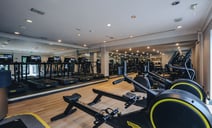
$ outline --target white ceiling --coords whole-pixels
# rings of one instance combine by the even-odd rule
[[[133,44],[140,43],[142,47],[142,42],[146,42],[153,39],[158,39],[174,37],[179,37],[183,35],[190,35],[194,34],[197,35],[197,32],[202,30],[210,13],[212,6],[212,0],[180,0],[180,5],[172,6],[171,3],[175,0],[97,0],[0,0],[0,31],[1,43],[4,45],[5,40],[9,44],[0,48],[2,50],[6,49],[10,51],[14,45],[18,51],[18,48],[20,50],[16,44],[22,47],[22,51],[36,51],[42,53],[50,53],[73,50],[75,48],[82,48],[83,44],[86,44],[90,48],[96,48],[104,46],[108,47],[121,46],[127,44]],[[44,12],[44,16],[30,11],[31,7]],[[22,34],[17,37],[13,34],[16,30]],[[197,8],[193,10],[191,7],[192,4],[197,4]],[[178,22],[173,21],[177,18],[182,18],[182,21]],[[33,23],[27,23],[25,19],[31,19]],[[183,27],[180,29],[176,29],[179,24]],[[62,43],[57,43],[58,38],[62,40]],[[106,27],[109,22],[112,27]],[[132,19],[131,16],[136,16],[136,19]],[[188,42],[188,39],[183,40]],[[133,37],[129,38],[131,34]],[[102,41],[108,41],[105,43]],[[53,42],[56,45],[52,45]],[[143,45],[148,45],[144,43]]]

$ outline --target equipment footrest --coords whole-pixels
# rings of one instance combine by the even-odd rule
[[[68,103],[75,102],[79,100],[81,96],[80,94],[76,93],[75,93],[70,96],[63,96],[64,101],[66,101]]]
[[[124,97],[124,98],[129,100],[134,99],[137,97],[136,94],[129,92],[128,92],[122,96]]]

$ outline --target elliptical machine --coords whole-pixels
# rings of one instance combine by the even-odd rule
[[[151,84],[149,84],[150,86],[147,86],[148,84],[146,84],[147,89],[148,88],[151,89],[151,86],[153,84],[153,81],[159,83],[159,88],[168,89],[179,89],[187,91],[193,94],[199,98],[204,102],[206,102],[207,96],[207,95],[201,85],[200,85],[196,82],[193,79],[195,75],[195,73],[194,69],[190,68],[189,68],[186,66],[189,59],[191,55],[191,50],[189,50],[184,57],[181,65],[184,65],[184,67],[180,66],[172,65],[172,63],[173,61],[178,59],[179,55],[179,52],[177,51],[176,50],[170,59],[168,65],[173,68],[180,70],[185,70],[185,73],[186,71],[188,77],[187,78],[183,78],[177,79],[173,81],[170,80],[154,73],[149,70],[149,63],[147,63],[146,68],[145,70],[148,72],[144,72],[144,74],[140,76],[140,75],[137,76],[133,79],[136,81],[141,83],[143,82],[143,78],[144,76],[148,78],[149,79]],[[137,88],[137,86],[134,86],[134,91],[139,91]]]
[[[68,105],[63,114],[61,114],[50,119],[53,121],[60,119],[69,115],[76,111],[76,107],[77,108],[87,113],[95,118],[94,124],[94,128],[98,128],[101,124],[106,123],[111,126],[115,128],[189,128],[193,127],[202,128],[212,128],[212,118],[211,114],[205,104],[199,99],[190,93],[185,91],[176,89],[163,91],[164,92],[157,92],[153,90],[147,88],[141,84],[132,79],[127,76],[126,71],[126,63],[125,61],[124,71],[125,71],[124,75],[124,79],[120,79],[114,82],[116,84],[125,81],[135,84],[140,90],[145,90],[149,98],[147,105],[144,109],[132,112],[124,115],[118,114],[119,113],[118,109],[107,108],[103,110],[99,110],[79,101],[81,95],[76,93],[70,96],[63,96],[64,101],[68,103]]]

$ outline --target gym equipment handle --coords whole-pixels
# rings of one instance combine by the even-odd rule
[[[97,119],[94,121],[94,125],[93,128],[98,128],[100,126],[109,119],[113,118],[115,115],[119,113],[119,112],[118,108],[114,109],[114,110],[110,108],[108,108],[102,111],[106,112],[106,115],[102,114],[98,115],[97,114],[95,118]]]
[[[116,80],[112,82],[113,84],[114,85],[120,83],[125,80],[125,78],[121,78],[121,79]]]

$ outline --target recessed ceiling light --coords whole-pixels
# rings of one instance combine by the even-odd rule
[[[63,41],[59,39],[58,42],[61,43]]]
[[[129,48],[129,51],[133,50],[131,49],[133,48]]]
[[[177,29],[179,29],[183,27],[179,25],[178,27],[177,25]]]
[[[196,2],[195,4],[193,4],[189,7],[193,10],[195,10],[196,9],[198,4]]]
[[[179,43],[176,43],[176,46],[179,46]]]
[[[150,49],[150,46],[147,46],[147,49]]]
[[[111,24],[107,24],[107,27],[111,27]]]
[[[81,36],[79,33],[76,35]]]
[[[8,45],[10,43],[8,41],[4,41],[3,44],[4,45]]]
[[[19,32],[14,32],[14,34],[19,35],[21,33]]]
[[[85,44],[82,46],[86,47],[88,45]]]
[[[5,45],[1,45],[1,48],[5,48]]]
[[[28,19],[26,19],[27,24],[28,23],[32,23],[32,20]]]
[[[176,6],[176,5],[180,4],[180,1],[175,1],[171,3],[172,6]]]

